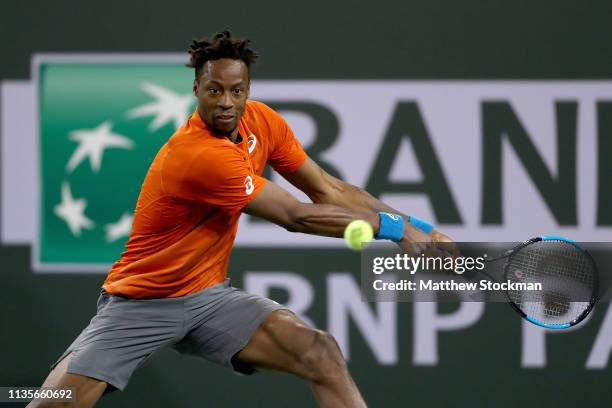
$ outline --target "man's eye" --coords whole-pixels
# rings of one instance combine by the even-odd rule
[[[243,91],[243,89],[239,88],[234,88],[233,91],[233,93],[237,95],[242,93]]]
[[[208,92],[214,95],[217,95],[219,92],[219,90],[215,88],[210,88],[209,87]]]

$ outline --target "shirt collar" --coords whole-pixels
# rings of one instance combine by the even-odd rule
[[[209,130],[205,123],[203,121],[199,112],[197,106],[189,119],[189,124],[198,128]]]

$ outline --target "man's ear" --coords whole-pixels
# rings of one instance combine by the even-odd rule
[[[250,96],[250,86],[251,84],[250,77],[247,84],[246,95],[247,93],[247,98],[251,97]]]
[[[198,80],[196,79],[194,79],[193,84],[193,91],[194,95],[196,95],[197,97],[198,89]]]

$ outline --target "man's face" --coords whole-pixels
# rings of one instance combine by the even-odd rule
[[[215,133],[232,136],[244,111],[249,92],[249,83],[248,69],[245,63],[239,60],[229,59],[220,59],[206,62],[203,68],[199,79],[194,84],[194,91],[198,99],[198,109],[203,120]]]

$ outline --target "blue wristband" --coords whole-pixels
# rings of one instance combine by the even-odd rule
[[[401,216],[394,214],[383,212],[379,212],[379,230],[375,238],[378,239],[387,239],[391,240],[395,242],[399,242],[403,238],[404,226],[404,220]]]
[[[415,216],[411,215],[410,214],[409,219],[410,224],[411,224],[425,233],[428,234],[433,230],[434,226],[431,224]]]

